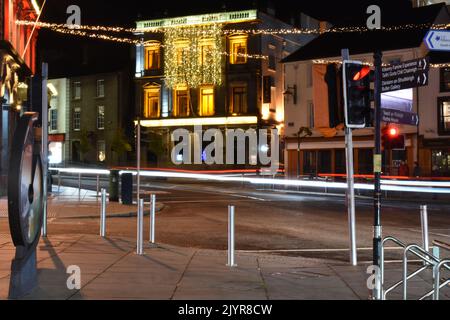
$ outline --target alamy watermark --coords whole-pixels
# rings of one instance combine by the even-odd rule
[[[209,129],[203,132],[202,126],[195,126],[193,133],[185,129],[177,129],[171,134],[171,139],[175,144],[172,150],[171,155],[172,162],[177,165],[185,164],[230,165],[246,165],[244,164],[270,166],[269,172],[273,175],[277,173],[279,166],[279,135],[277,129],[268,130],[264,129],[256,130],[251,128],[245,131],[242,129],[225,129],[225,138],[222,130],[215,128]],[[205,142],[209,144],[203,148]]]
[[[66,283],[68,289],[71,290],[80,290],[81,288],[81,270],[79,266],[75,265],[72,265],[67,267],[66,273],[70,275],[67,280]]]

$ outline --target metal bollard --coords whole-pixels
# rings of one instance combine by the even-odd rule
[[[428,252],[430,251],[429,246],[429,242],[428,223],[428,218],[427,207],[426,205],[422,205],[420,208],[421,219],[422,235],[422,241],[424,250]]]
[[[234,228],[235,228],[234,224],[235,216],[235,206],[230,205],[228,208],[228,262],[227,266],[232,267],[236,267],[235,260],[235,232]]]
[[[143,255],[143,215],[144,201],[143,199],[139,199],[137,217],[137,245],[136,254],[141,255]]]
[[[156,197],[153,193],[151,196],[150,202],[151,200],[150,207],[150,237],[149,235],[150,242],[151,244],[155,244],[155,221],[156,203]]]
[[[104,238],[106,235],[106,191],[107,190],[103,189],[101,191],[101,211],[100,230],[100,236]]]
[[[78,190],[79,188],[79,199],[81,196],[81,173],[79,173]]]
[[[61,173],[62,172],[58,171],[58,194],[60,193],[61,181]]]

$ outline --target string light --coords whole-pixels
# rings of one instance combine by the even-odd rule
[[[362,26],[360,27],[334,27],[323,30],[319,29],[297,28],[267,29],[229,29],[223,30],[224,35],[236,33],[258,35],[285,35],[302,34],[306,35],[327,33],[368,32],[372,31],[367,28],[367,27]],[[110,26],[74,25],[62,24],[43,22],[38,22],[26,20],[17,20],[15,24],[28,26],[35,25],[39,27],[52,29],[56,28],[61,29],[66,29],[77,30],[110,32],[119,33],[123,32],[128,33],[164,33],[168,30],[176,28],[174,27],[166,27],[146,29],[130,28],[115,26]],[[395,31],[420,29],[445,30],[450,28],[450,24],[424,24],[408,24],[383,27],[373,30],[374,31],[383,31],[388,32]]]
[[[142,42],[138,40],[136,40],[129,38],[124,38],[107,35],[103,34],[93,33],[89,33],[85,31],[67,29],[57,28],[51,28],[51,30],[59,33],[85,37],[104,40],[113,41],[123,43],[136,44],[134,45],[142,44]]]

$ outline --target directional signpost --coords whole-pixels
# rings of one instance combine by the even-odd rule
[[[428,84],[428,79],[429,63],[428,58],[421,58],[390,65],[382,68],[382,91],[383,93],[400,90],[424,86]]]
[[[382,121],[384,122],[407,125],[416,126],[419,124],[419,118],[417,114],[416,113],[401,111],[393,109],[389,109],[383,108],[382,111]]]
[[[436,51],[450,51],[450,30],[432,30],[427,33],[425,40],[424,40],[429,50]]]

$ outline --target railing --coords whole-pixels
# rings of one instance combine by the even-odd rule
[[[423,300],[431,296],[432,296],[434,300],[439,300],[439,290],[443,287],[450,283],[450,278],[441,283],[440,274],[441,269],[445,268],[450,271],[450,260],[441,260],[433,254],[429,253],[428,240],[428,228],[427,209],[426,205],[421,207],[423,247],[416,244],[406,244],[400,240],[390,235],[382,240],[382,248],[380,258],[380,273],[379,284],[381,288],[381,299],[386,300],[386,295],[403,284],[402,298],[406,301],[408,294],[408,280],[412,279],[426,270],[432,268],[433,280],[433,289],[429,291],[419,298],[419,300]],[[385,289],[385,261],[384,254],[385,246],[387,242],[392,242],[403,249],[403,266],[402,271],[403,275],[402,279]],[[423,262],[423,266],[422,266],[408,275],[408,254],[412,254],[418,258]],[[444,243],[443,248],[450,248],[450,245]]]

